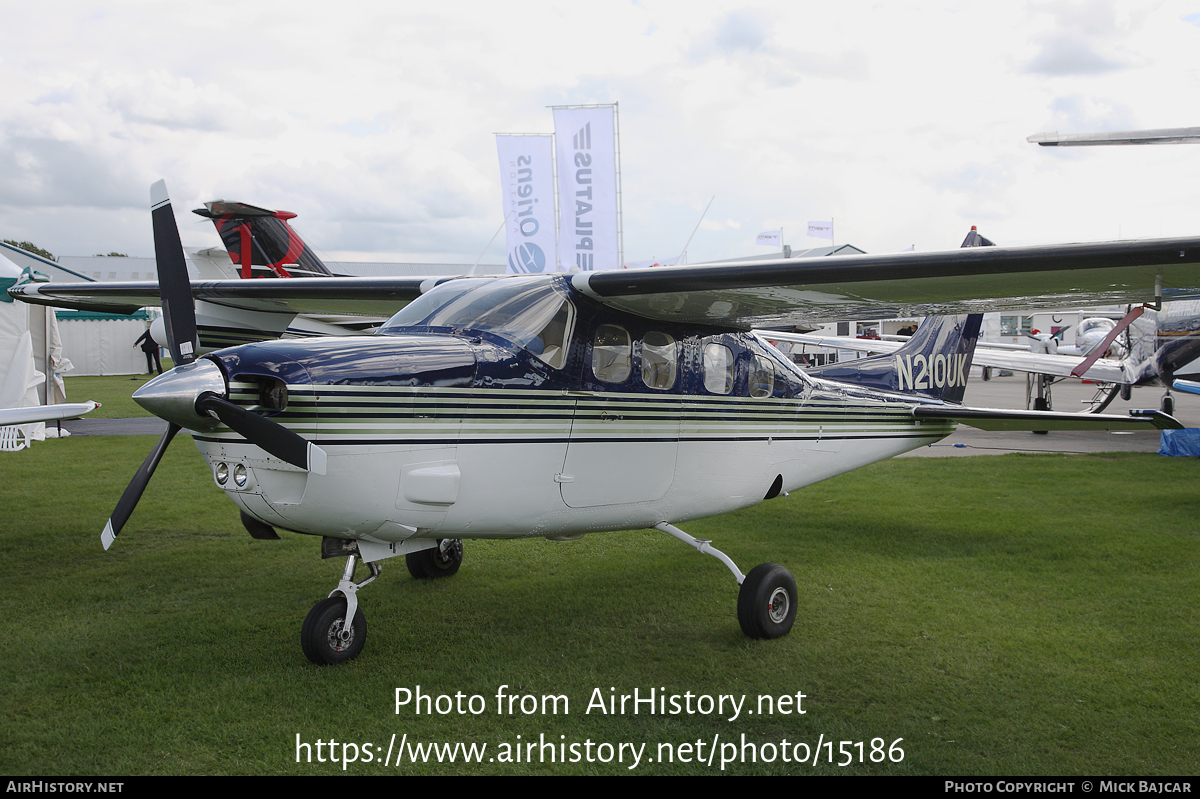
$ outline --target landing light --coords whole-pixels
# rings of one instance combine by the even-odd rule
[[[229,475],[229,466],[224,462],[220,462],[216,464],[215,477],[217,484],[222,487],[226,485]]]
[[[239,488],[245,488],[248,478],[248,473],[245,465],[240,463],[235,466],[233,474],[233,478],[235,485]]]

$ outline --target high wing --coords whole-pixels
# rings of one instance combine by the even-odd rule
[[[1162,299],[1192,297],[1200,294],[1200,238],[1023,247],[978,247],[936,252],[763,261],[575,274],[574,287],[608,305],[646,317],[683,322],[722,324],[740,328],[810,325],[835,320],[976,313],[1011,308],[1081,307]]]
[[[976,366],[983,366],[1064,377],[1072,377],[1072,370],[1079,366],[1083,359],[1079,356],[1034,353],[1025,348],[1014,348],[979,342],[976,347],[972,363]],[[840,336],[826,336],[759,330],[761,336],[772,341],[779,341],[868,353],[892,353],[903,345],[903,341],[866,339]],[[1083,379],[1112,383],[1128,383],[1133,381],[1118,362],[1111,359],[1102,359],[1097,361],[1082,375]]]
[[[1073,307],[1178,299],[1200,299],[1200,237],[1160,240],[1023,247],[979,247],[937,252],[758,261],[576,273],[572,278],[574,287],[604,304],[648,318],[749,329],[757,327],[808,325],[839,319],[957,314],[1010,308]],[[199,282],[191,284],[194,299],[230,308],[285,314],[349,314],[386,317],[446,278],[332,278]],[[133,283],[27,284],[8,291],[23,301],[80,309],[128,312],[160,301],[156,282]]]
[[[382,278],[331,277],[296,280],[270,279],[195,282],[191,284],[193,299],[239,310],[292,315],[301,314],[342,314],[358,316],[389,316],[443,278],[398,277]],[[161,304],[157,281],[132,282],[102,282],[82,284],[31,283],[13,287],[9,293],[15,298],[32,303],[83,310],[117,313],[131,313],[142,307]]]

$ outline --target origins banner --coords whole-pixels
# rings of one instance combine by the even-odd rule
[[[508,215],[505,223],[508,258],[507,274],[556,272],[552,150],[551,137],[547,135],[497,135],[504,212]]]
[[[558,253],[562,270],[596,271],[620,268],[614,118],[614,106],[597,107],[553,109],[559,186],[560,222]]]

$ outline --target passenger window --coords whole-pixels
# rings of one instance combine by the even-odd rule
[[[769,359],[762,355],[755,354],[752,360],[749,378],[749,393],[752,398],[762,398],[771,396],[773,392],[773,367]]]
[[[592,372],[599,381],[610,383],[623,383],[631,373],[631,355],[632,351],[630,335],[622,326],[607,324],[599,327],[594,337],[592,356]]]
[[[641,346],[641,363],[643,383],[649,388],[658,389],[671,389],[675,384],[677,369],[677,351],[675,339],[670,335],[655,331],[648,331],[643,338]]]
[[[734,361],[732,351],[726,346],[714,343],[710,343],[704,347],[703,358],[703,372],[705,389],[709,392],[715,394],[729,394],[732,390],[734,378]]]

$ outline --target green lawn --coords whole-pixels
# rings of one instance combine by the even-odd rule
[[[136,375],[90,376],[64,377],[67,402],[81,402],[92,400],[101,403],[101,407],[88,414],[87,418],[119,418],[148,417],[153,415],[143,409],[131,399],[132,393],[150,380],[152,375]],[[164,359],[164,370],[171,368],[170,359]]]
[[[16,775],[341,774],[339,763],[296,762],[297,735],[317,760],[317,741],[360,753],[346,773],[718,774],[722,754],[742,756],[725,773],[1097,775],[1193,774],[1200,770],[1200,729],[1195,665],[1200,658],[1196,461],[1153,456],[994,456],[888,461],[728,516],[683,525],[727,552],[745,571],[763,560],[783,563],[797,575],[801,608],[794,631],[779,641],[747,641],[735,617],[736,586],[722,565],[657,531],[598,534],[576,542],[467,542],[465,562],[455,578],[427,583],[413,581],[400,561],[386,562],[383,576],[360,593],[370,632],[362,657],[346,666],[315,668],[299,652],[299,627],[309,608],[336,586],[343,563],[318,559],[318,540],[288,533],[277,543],[249,539],[186,436],[172,446],[128,526],[107,554],[98,543],[104,520],[153,440],[140,437],[55,440],[0,457],[6,488],[0,524],[1,576],[9,599],[2,634],[11,655],[0,667],[0,769]],[[585,712],[590,701],[636,690],[747,697],[742,715]],[[486,743],[485,763],[381,764],[383,756],[400,743]],[[396,688],[483,698],[483,714],[395,711]],[[569,713],[494,712],[500,686],[510,695],[566,695]],[[799,694],[805,713],[756,713],[758,697]],[[646,745],[639,764],[591,762],[622,742]],[[576,745],[583,763],[537,762],[542,743]],[[499,762],[503,746],[533,741],[534,763]],[[823,741],[819,765],[782,761],[784,739],[791,757]],[[841,769],[827,760],[844,747],[855,762]]]

